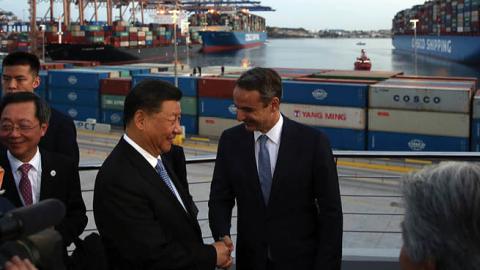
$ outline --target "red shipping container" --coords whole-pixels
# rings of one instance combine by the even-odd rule
[[[86,31],[86,36],[89,37],[101,37],[105,36],[105,32],[103,31]]]
[[[126,96],[131,90],[131,78],[107,78],[109,79],[104,79],[100,80],[100,93],[102,94],[119,95]]]
[[[130,32],[129,35],[129,39],[132,40],[137,40],[138,38],[138,33],[136,32]]]
[[[228,99],[233,98],[233,91],[236,80],[235,78],[208,77],[205,77],[198,80],[198,97],[205,97],[224,98]]]
[[[144,36],[138,36],[138,41],[145,41],[146,39],[146,37]]]
[[[129,41],[129,37],[127,36],[124,36],[120,37],[120,39],[121,43],[123,41]]]

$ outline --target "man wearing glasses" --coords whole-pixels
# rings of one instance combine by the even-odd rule
[[[73,159],[59,153],[49,152],[38,146],[41,138],[47,131],[50,114],[50,110],[47,104],[35,94],[30,92],[18,92],[5,95],[0,103],[0,142],[7,148],[0,151],[0,165],[4,168],[5,172],[1,187],[5,192],[3,196],[17,207],[27,206],[49,198],[60,199],[66,205],[66,215],[60,224],[54,228],[62,235],[65,248],[65,260],[67,256],[66,248],[82,233],[87,223],[86,209],[81,195],[79,175],[77,165]]]
[[[40,84],[40,75],[39,77],[40,64],[39,59],[35,55],[25,52],[14,52],[5,57],[2,63],[2,82],[3,94],[18,92],[33,92]],[[78,164],[79,160],[79,150],[76,138],[76,130],[72,119],[55,109],[51,109],[51,114],[49,122],[49,127],[45,135],[40,142],[40,147],[49,151],[61,153],[70,157]]]

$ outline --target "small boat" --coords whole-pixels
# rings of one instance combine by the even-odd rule
[[[356,43],[356,45],[361,46],[367,45],[365,44],[367,43],[363,42],[360,41]]]
[[[370,59],[368,58],[364,49],[362,49],[361,52],[361,56],[356,58],[356,60],[354,63],[354,69],[357,70],[370,70],[372,65]]]

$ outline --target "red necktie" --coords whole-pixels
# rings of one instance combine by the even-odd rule
[[[19,184],[19,189],[24,201],[25,206],[31,205],[33,203],[31,182],[28,177],[28,173],[32,166],[31,164],[25,163],[20,166],[19,169],[21,173],[21,178]]]

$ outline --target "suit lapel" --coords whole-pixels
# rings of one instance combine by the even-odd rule
[[[1,189],[5,190],[4,198],[5,196],[14,206],[19,207],[23,206],[23,205],[19,196],[18,192],[13,175],[10,164],[7,157],[7,152],[2,150],[1,158],[1,162],[2,166],[4,169],[4,177]]]
[[[292,131],[292,127],[289,119],[284,116],[283,115],[284,121],[281,134],[280,147],[278,153],[275,169],[272,180],[272,184],[270,196],[270,200],[269,207],[275,199],[275,192],[281,185],[284,178],[282,175],[286,175],[285,171],[293,164],[292,158],[295,158],[295,142],[296,140],[294,131]]]
[[[141,176],[145,180],[153,185],[158,187],[165,195],[169,200],[172,200],[178,209],[180,211],[184,212],[186,217],[189,217],[188,213],[185,210],[176,197],[169,188],[160,177],[154,168],[147,162],[143,156],[139,153],[129,144],[122,138],[121,140],[121,144],[125,152],[126,157],[130,160],[136,169],[136,170]],[[173,174],[167,170],[171,179]],[[176,187],[180,185],[177,184]]]
[[[55,180],[56,172],[54,165],[49,162],[49,153],[44,151],[40,150],[41,158],[41,162],[42,172],[41,177],[40,200],[42,200],[53,197],[54,191],[55,190],[56,190]]]

